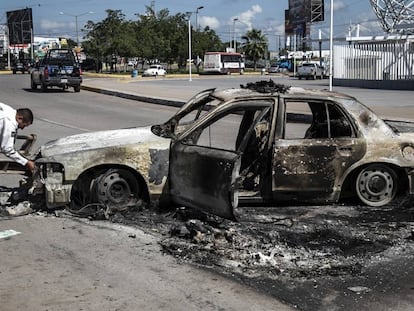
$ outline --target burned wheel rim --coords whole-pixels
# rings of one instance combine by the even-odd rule
[[[98,202],[108,207],[120,210],[135,204],[138,200],[140,192],[139,185],[134,176],[128,171],[121,169],[111,169],[98,177],[95,181],[95,193]]]
[[[356,182],[356,189],[359,199],[364,203],[370,206],[382,206],[388,204],[396,197],[398,184],[397,175],[394,170],[384,165],[372,165],[363,169],[358,176]]]

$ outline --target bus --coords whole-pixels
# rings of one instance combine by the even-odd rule
[[[235,73],[243,74],[245,68],[244,57],[242,54],[234,52],[206,52],[204,56],[204,73],[228,74]]]

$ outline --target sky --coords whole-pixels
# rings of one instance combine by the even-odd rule
[[[168,9],[171,15],[193,11],[191,22],[194,26],[196,22],[201,28],[208,26],[215,31],[223,41],[227,41],[234,36],[238,41],[251,28],[259,29],[265,34],[269,42],[270,50],[277,50],[281,37],[284,38],[284,12],[288,7],[288,0],[198,0],[194,1],[184,0],[79,0],[0,0],[0,24],[7,24],[6,12],[26,8],[32,8],[34,29],[34,36],[51,37],[69,37],[76,41],[76,16],[78,23],[79,35],[82,39],[81,29],[89,19],[97,23],[107,17],[105,10],[121,10],[128,20],[136,20],[136,14],[144,14],[147,6],[153,5],[156,11],[163,9]],[[369,0],[334,0],[334,37],[347,37],[350,28],[354,30],[356,24],[360,23],[360,36],[383,35],[382,30],[372,8]],[[325,21],[312,24],[311,30],[311,38],[318,38],[320,29],[323,39],[329,38],[330,20],[330,0],[325,0]],[[195,14],[197,7],[204,7]]]

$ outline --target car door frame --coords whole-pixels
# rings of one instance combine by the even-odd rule
[[[237,219],[237,209],[239,202],[239,185],[241,158],[243,150],[226,150],[192,144],[186,141],[193,134],[201,129],[205,129],[214,123],[219,118],[229,114],[229,112],[245,107],[266,107],[274,105],[277,101],[272,97],[272,103],[269,102],[271,97],[265,98],[260,97],[261,104],[247,105],[245,100],[233,100],[220,107],[214,109],[202,118],[196,122],[176,139],[172,140],[170,151],[169,192],[171,201],[176,204],[198,209],[208,213],[214,214],[224,218],[233,219]],[[275,110],[272,106],[272,113],[271,117],[273,120]]]
[[[285,102],[290,100],[295,101],[308,101],[308,98],[292,98],[281,96],[279,106],[278,123],[277,134],[275,138],[272,160],[273,171],[272,172],[272,191],[274,200],[291,200],[315,202],[326,201],[335,201],[339,198],[341,187],[341,183],[348,169],[365,155],[366,149],[366,145],[363,138],[359,137],[355,128],[355,124],[342,108],[340,110],[350,123],[353,132],[351,137],[307,139],[303,138],[299,139],[284,139],[284,130],[286,123],[286,109]],[[338,108],[338,104],[330,100],[324,99],[311,99],[329,104],[333,104]]]

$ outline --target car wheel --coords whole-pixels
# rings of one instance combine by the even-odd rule
[[[32,78],[31,81],[31,88],[32,90],[36,90],[37,88],[37,84],[35,83],[34,82]]]
[[[140,189],[139,182],[131,172],[123,169],[109,169],[96,178],[92,188],[94,192],[93,195],[96,198],[97,202],[104,205],[111,210],[124,210],[132,206],[136,205],[140,197]]]
[[[396,172],[391,168],[387,166],[379,164],[374,165],[369,165],[362,170],[357,177],[356,182],[356,191],[359,199],[365,204],[369,206],[379,207],[387,204],[394,200],[397,194],[398,182],[398,178]]]
[[[41,87],[43,92],[46,92],[47,90],[47,85],[46,84],[42,82]]]
[[[72,212],[82,215],[86,215],[93,214],[96,210],[104,208],[107,211],[122,211],[134,206],[138,203],[141,198],[142,190],[138,181],[133,174],[126,170],[122,169],[110,169],[108,170],[102,170],[95,173],[89,173],[82,176],[75,182],[72,188],[70,205],[68,209]]]
[[[80,86],[74,86],[74,92],[80,92],[80,88],[81,90]]]

